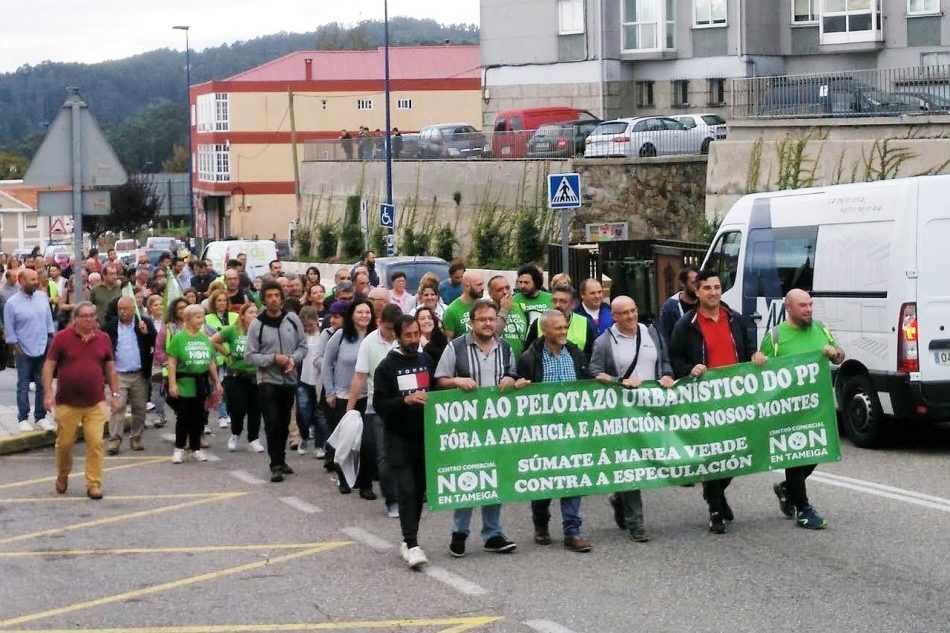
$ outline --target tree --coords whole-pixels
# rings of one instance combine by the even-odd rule
[[[173,153],[172,157],[162,162],[161,167],[161,171],[165,173],[183,173],[189,171],[189,158],[187,148],[181,145],[176,144],[173,148]]]
[[[0,152],[0,180],[9,179],[22,179],[26,171],[29,164],[29,160],[21,156]]]
[[[111,188],[111,214],[104,216],[84,216],[84,227],[95,240],[106,231],[119,232],[135,232],[148,226],[152,223],[162,202],[161,197],[156,194],[151,178],[146,175],[138,174],[131,176],[126,184]]]

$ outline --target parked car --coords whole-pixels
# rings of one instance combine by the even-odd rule
[[[761,103],[760,114],[772,116],[843,116],[896,114],[906,111],[907,106],[901,97],[849,78],[807,78],[787,79],[766,88]]]
[[[894,92],[893,94],[905,101],[908,105],[908,111],[913,112],[945,112],[950,111],[950,89],[944,87],[943,94],[935,94],[931,92],[922,90],[912,91],[908,91],[902,90]]]
[[[145,247],[148,249],[163,249],[172,253],[176,253],[183,246],[177,238],[168,236],[153,236],[147,238]]]
[[[416,294],[422,275],[428,272],[436,273],[440,281],[448,278],[449,263],[442,258],[427,256],[396,256],[394,257],[377,257],[375,261],[375,269],[378,275],[380,287],[391,288],[390,275],[397,270],[406,273],[407,281],[406,285],[407,291]]]
[[[637,117],[612,120],[599,124],[586,139],[585,157],[628,157],[632,156],[647,157],[676,154],[699,154],[707,152],[709,144],[715,139],[710,131],[698,128],[686,129],[682,123],[670,117]]]
[[[698,128],[708,130],[714,139],[721,140],[726,138],[727,131],[726,122],[720,115],[712,113],[702,113],[698,114],[675,115],[671,117],[681,122],[687,129]]]
[[[581,120],[541,125],[527,143],[526,156],[532,158],[556,158],[580,156],[584,155],[586,138],[601,121],[594,119],[592,120]]]
[[[597,117],[585,110],[564,106],[549,106],[547,107],[525,108],[503,111],[497,114],[494,122],[491,149],[493,157],[502,159],[513,158],[522,158],[526,156],[528,140],[543,124],[580,120],[597,121]]]
[[[487,142],[484,135],[471,125],[462,123],[452,123],[427,126],[419,131],[417,155],[420,158],[441,158],[448,159],[477,158],[481,157]]]

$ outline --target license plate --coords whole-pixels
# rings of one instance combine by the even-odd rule
[[[939,366],[950,366],[950,350],[939,350],[937,351],[933,351],[933,355],[935,364]]]
[[[541,150],[545,150],[549,149],[550,144],[545,141],[541,141],[543,142],[538,142],[536,145],[536,149]]]

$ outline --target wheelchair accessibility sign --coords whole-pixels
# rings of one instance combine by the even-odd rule
[[[389,229],[395,229],[395,206],[390,204],[381,203],[379,207],[379,223],[382,228]]]

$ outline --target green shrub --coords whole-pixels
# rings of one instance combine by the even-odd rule
[[[542,261],[545,253],[545,247],[542,237],[541,223],[536,210],[523,209],[517,217],[515,223],[515,238],[514,253],[522,263]]]
[[[435,230],[432,237],[434,255],[448,261],[452,261],[454,254],[454,247],[458,242],[455,232],[448,224],[439,227]]]
[[[296,249],[298,256],[306,258],[310,256],[312,248],[313,233],[309,227],[298,227],[295,233]]]
[[[347,199],[343,227],[340,236],[342,256],[346,259],[354,259],[359,258],[364,249],[364,244],[362,232],[360,226],[360,204],[361,200],[360,196],[348,196]]]
[[[400,254],[410,256],[428,255],[429,251],[430,235],[423,230],[417,231],[411,226],[406,226],[403,230],[400,245]]]
[[[316,226],[317,246],[317,255],[321,261],[330,261],[336,257],[339,237],[337,226],[328,222]]]

